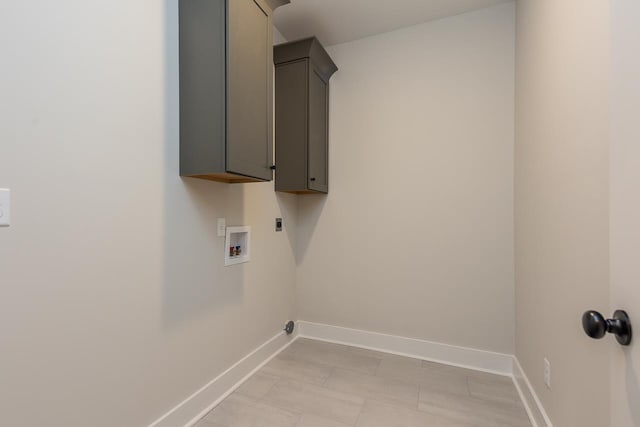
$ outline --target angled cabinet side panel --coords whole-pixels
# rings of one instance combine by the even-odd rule
[[[270,167],[272,163],[272,99],[273,70],[272,53],[272,34],[270,10],[262,0],[229,0],[228,101],[227,136],[228,140],[226,158],[228,172],[270,181],[273,175]]]
[[[309,189],[320,192],[327,193],[328,187],[328,86],[317,73],[315,69],[311,68],[309,75],[309,111],[308,126],[309,130],[308,149],[308,167]]]
[[[226,66],[225,62],[226,50],[225,22],[226,18],[226,0],[181,0],[179,4],[180,39],[179,43],[180,79],[180,175],[189,176],[224,171],[226,120]]]
[[[276,150],[276,181],[275,185],[276,191],[297,191],[306,187],[307,181],[307,120],[308,116],[307,111],[308,102],[307,93],[308,60],[305,59],[283,64],[276,66],[276,137],[277,141]]]

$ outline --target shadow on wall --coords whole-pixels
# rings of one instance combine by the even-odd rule
[[[299,219],[296,235],[295,253],[296,265],[300,265],[303,261],[306,255],[309,246],[315,232],[316,227],[320,217],[324,209],[328,196],[323,194],[313,195],[301,195],[298,204],[298,218],[304,219],[303,221]]]
[[[294,255],[296,254],[296,245],[298,221],[297,214],[297,210],[298,202],[297,195],[275,192],[278,205],[279,208],[282,213],[282,217],[284,221],[284,225],[291,250]]]
[[[633,367],[633,360],[631,354],[628,350],[625,355],[626,363],[626,394],[628,401],[628,408],[630,408],[631,416],[634,426],[640,426],[640,405],[637,404],[640,402],[640,386],[638,382],[638,374]]]
[[[224,269],[224,240],[216,235],[216,218],[225,217],[229,223],[242,220],[244,208],[244,185],[233,185],[179,177],[179,76],[177,0],[165,0],[166,33],[165,46],[165,130],[164,153],[165,162],[163,182],[164,198],[164,223],[163,278],[163,320],[166,326],[171,327],[189,318],[227,304],[234,304],[243,299],[243,269]]]

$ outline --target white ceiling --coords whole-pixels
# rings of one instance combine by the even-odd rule
[[[291,0],[291,3],[280,7],[274,12],[274,22],[279,31],[290,41],[315,35],[326,46],[333,45],[445,17],[483,8],[511,0]]]

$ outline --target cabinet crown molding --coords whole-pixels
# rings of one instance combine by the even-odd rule
[[[330,77],[339,69],[316,37],[302,39],[293,41],[278,45],[274,49],[274,61],[276,65],[298,60],[302,58],[309,58],[316,67],[323,80],[328,84]]]

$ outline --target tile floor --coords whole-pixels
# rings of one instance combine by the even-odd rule
[[[197,427],[404,427],[422,426],[431,427],[531,427],[528,417],[510,378],[346,346],[304,339],[299,339],[253,376],[198,423]]]

